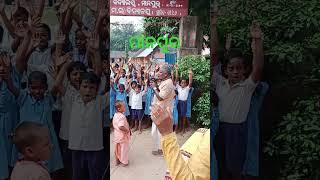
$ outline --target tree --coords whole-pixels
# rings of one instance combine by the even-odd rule
[[[127,50],[128,51],[130,47],[129,42],[130,37],[138,35],[142,33],[140,30],[135,29],[134,25],[132,24],[123,24],[113,23],[115,24],[111,24],[110,41],[110,45],[111,45],[110,49],[113,51],[123,51]]]
[[[149,36],[151,36],[158,37],[168,33],[168,34],[178,36],[179,30],[179,26],[180,18],[162,17],[146,17],[144,20],[144,24],[145,34]],[[201,0],[195,1],[189,0],[189,15],[192,16],[199,16],[200,18],[201,29],[203,30],[204,34],[209,34],[210,29],[209,26],[209,14],[210,6],[207,4],[210,4],[209,0]]]
[[[145,35],[155,37],[155,38],[160,37],[166,34],[175,35],[173,36],[178,36],[179,30],[179,18],[161,17],[148,17],[144,18],[144,23]]]

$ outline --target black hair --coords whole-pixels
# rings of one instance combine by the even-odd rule
[[[123,84],[119,84],[119,90],[121,86],[122,87],[124,88],[122,89],[125,89],[125,85]]]
[[[82,32],[83,33],[83,31],[82,30],[84,29],[86,32],[88,29],[88,28],[84,26],[84,28],[82,29],[82,28],[78,28],[75,30],[75,34],[79,33],[77,32]]]
[[[48,85],[47,82],[47,77],[45,73],[38,71],[35,71],[31,72],[31,73],[28,78],[28,83],[29,85],[33,83],[31,82],[38,81],[39,81],[46,86]]]
[[[4,31],[3,27],[0,25],[0,42],[4,41],[3,40],[3,37]]]
[[[226,55],[225,59],[225,63],[224,63],[225,65],[229,64],[232,59],[237,58],[242,60],[244,65],[246,64],[244,55],[240,49],[232,48],[234,49],[230,49],[228,53]]]
[[[184,77],[183,75],[180,79],[180,84],[184,79],[188,85],[189,82],[189,79]]]
[[[87,81],[88,83],[97,85],[98,88],[100,84],[101,79],[100,81],[100,79],[95,73],[91,72],[86,72],[81,74],[81,78],[80,85],[83,81]]]
[[[114,65],[116,66],[114,67],[119,68],[119,65],[117,64]]]
[[[177,90],[175,90],[175,93],[178,97],[178,93],[179,94]]]
[[[142,88],[142,87],[139,83],[136,87],[140,89]]]
[[[27,19],[23,19],[27,21],[29,16],[29,12],[23,7],[18,7],[18,8],[15,14],[13,14],[13,18],[16,19],[19,17],[22,17]]]
[[[137,84],[135,85],[139,84],[135,81],[132,81],[131,83],[131,87],[133,84]]]
[[[75,70],[79,70],[85,72],[86,72],[86,68],[87,69],[85,65],[81,62],[77,62],[79,61],[75,62],[72,62],[68,69],[67,70],[67,75],[70,79],[70,76],[71,72]]]
[[[47,24],[43,23],[41,23],[40,28],[44,29],[47,33],[49,38],[50,41],[51,39],[51,32],[50,28]]]

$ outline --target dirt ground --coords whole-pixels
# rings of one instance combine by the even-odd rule
[[[129,166],[125,167],[119,166],[115,166],[114,149],[114,144],[112,141],[113,137],[113,133],[111,133],[110,154],[111,161],[110,170],[110,179],[113,180],[163,180],[167,168],[164,160],[162,156],[155,156],[150,153],[154,150],[154,145],[153,140],[151,134],[151,128],[148,129],[143,131],[142,134],[138,134],[138,132],[133,133],[130,144],[129,157]],[[178,141],[181,146],[192,134],[193,134],[194,130],[186,132],[183,136],[178,134]]]

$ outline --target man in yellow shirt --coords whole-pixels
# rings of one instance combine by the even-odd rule
[[[210,131],[206,131],[206,132],[200,141],[196,150],[192,155],[188,161],[184,160],[180,150],[176,135],[173,131],[173,123],[170,111],[169,109],[164,109],[157,105],[152,105],[151,117],[153,121],[156,125],[159,131],[162,136],[161,141],[161,145],[166,163],[169,169],[171,176],[173,180],[210,180]]]

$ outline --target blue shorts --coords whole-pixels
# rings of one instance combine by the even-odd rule
[[[219,130],[217,134],[217,157],[219,165],[218,167],[227,172],[233,174],[242,174],[243,166],[246,158],[247,136],[247,124],[246,122],[238,124],[234,124],[222,122],[220,122],[219,126]]]
[[[187,101],[183,101],[179,100],[178,105],[178,107],[179,117],[183,117],[182,118],[186,117],[187,107]]]
[[[133,120],[137,120],[141,121],[143,116],[143,109],[138,110],[136,109],[132,109],[131,112],[132,112],[131,115]]]

